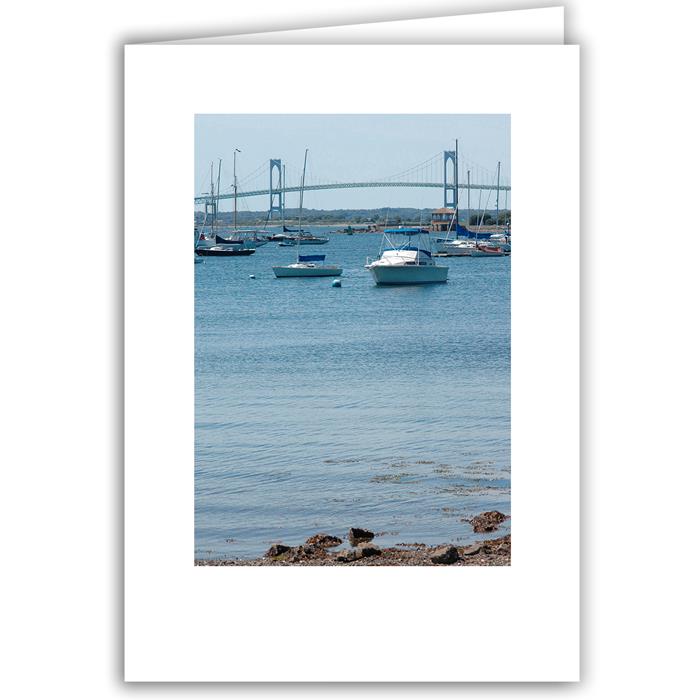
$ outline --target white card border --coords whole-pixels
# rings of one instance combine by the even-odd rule
[[[578,431],[579,273],[578,222],[578,48],[570,46],[392,46],[347,46],[127,46],[125,92],[125,675],[127,680],[174,681],[569,681],[578,679],[579,612]],[[506,568],[193,568],[193,318],[191,232],[192,134],[194,113],[353,113],[417,113],[416,105],[403,105],[397,96],[415,93],[415,85],[434,84],[446,64],[485,67],[467,72],[470,90],[458,91],[446,113],[511,113],[514,229],[517,241],[512,263],[513,566]],[[324,88],[300,92],[296,80],[279,81],[271,91],[268,79],[279,64],[313,66],[308,84]],[[237,91],[248,96],[241,107],[226,96],[222,74],[211,66],[246,65],[237,78]],[[351,663],[360,649],[362,661]]]

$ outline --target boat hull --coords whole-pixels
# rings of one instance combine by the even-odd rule
[[[474,249],[468,254],[472,257],[503,257],[506,253],[502,248],[488,248],[490,249],[476,248]]]
[[[319,277],[340,276],[342,273],[342,268],[332,267],[294,268],[286,266],[273,266],[273,272],[277,278],[306,277]]]
[[[306,239],[302,238],[300,242],[301,245],[320,245],[327,244],[330,240],[327,238],[310,238]]]
[[[388,265],[374,265],[369,268],[377,285],[386,286],[426,284],[443,283],[447,282],[449,267],[440,265],[412,266]]]
[[[281,242],[279,245],[283,247],[291,247],[299,245],[321,245],[325,244],[329,242],[329,238],[303,238],[300,240],[294,239]]]
[[[442,255],[449,257],[462,257],[471,256],[471,251],[475,248],[465,245],[452,245],[438,244],[437,248],[437,252]]]
[[[211,247],[209,248],[203,248],[195,249],[195,253],[199,256],[218,257],[223,257],[246,256],[253,254],[256,250],[254,248],[250,249],[244,248],[236,248],[224,249]]]
[[[264,239],[251,237],[237,238],[228,238],[217,235],[215,240],[217,245],[232,246],[238,248],[256,248],[265,245],[268,241]]]

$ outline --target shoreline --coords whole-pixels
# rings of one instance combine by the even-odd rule
[[[462,546],[452,544],[428,545],[421,543],[404,543],[383,549],[371,542],[375,536],[373,532],[359,528],[350,528],[347,538],[349,546],[342,548],[344,540],[325,533],[319,533],[308,538],[304,544],[296,546],[275,544],[262,556],[252,559],[194,559],[195,566],[511,566],[511,534],[480,541],[470,545]],[[510,517],[496,511],[490,511],[479,515],[470,520],[475,533],[496,533],[500,524]]]
[[[273,558],[259,557],[255,559],[194,559],[195,566],[454,566],[510,566],[511,562],[510,534],[494,540],[485,540],[470,546],[439,545],[433,546],[420,545],[413,548],[388,548],[380,550],[380,554],[370,554],[354,560],[343,560],[339,558],[340,554],[326,552],[326,556],[315,556],[284,558]],[[450,550],[455,549],[458,557],[450,562],[440,563],[432,560],[435,556]]]

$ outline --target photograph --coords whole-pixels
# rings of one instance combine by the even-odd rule
[[[507,114],[279,114],[195,114],[194,119],[194,565],[202,566],[510,566],[512,529],[511,508],[511,115]]]

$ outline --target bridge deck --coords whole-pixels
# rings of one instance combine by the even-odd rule
[[[439,182],[414,183],[410,182],[351,182],[349,183],[334,183],[311,185],[305,185],[304,191],[357,188],[375,188],[384,187],[443,188],[445,183]],[[495,185],[459,184],[459,189],[483,190],[491,190],[510,191],[511,187],[507,185],[501,185],[498,189]],[[237,193],[238,198],[261,196],[269,196],[270,188]],[[281,190],[283,193],[298,192],[301,186],[287,186]],[[202,195],[194,198],[195,203],[203,203],[207,201],[211,201],[211,197],[207,195]],[[233,199],[233,193],[225,193],[218,196],[220,200]],[[273,192],[280,192],[276,188]]]

